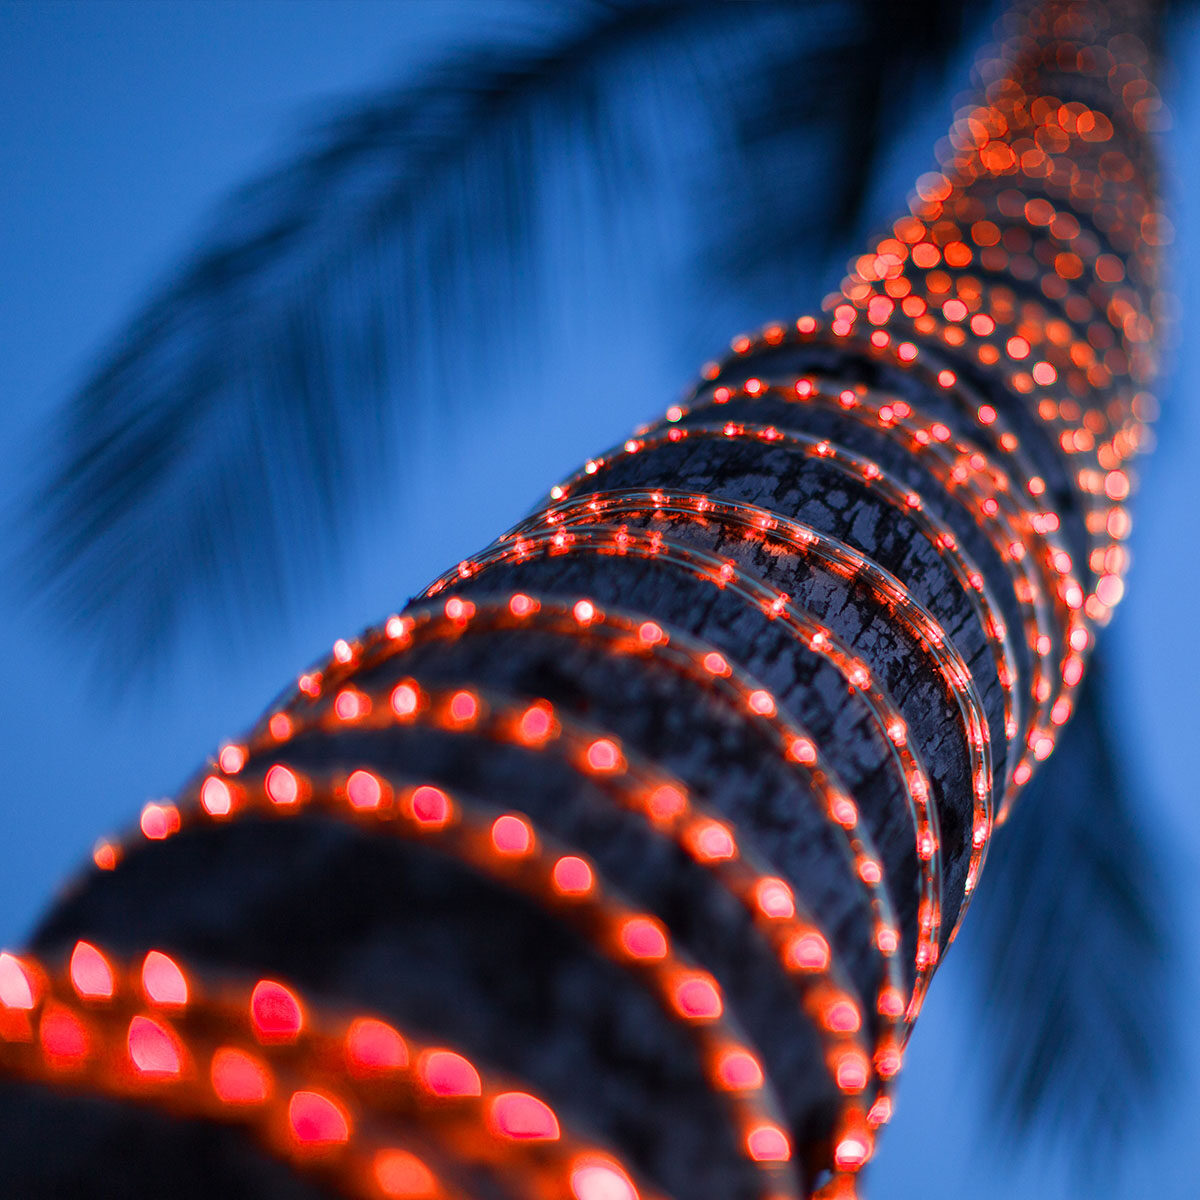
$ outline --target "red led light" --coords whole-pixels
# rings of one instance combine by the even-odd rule
[[[321,1148],[345,1144],[350,1138],[350,1119],[344,1108],[330,1096],[317,1091],[302,1090],[294,1092],[288,1104],[288,1119],[291,1130],[297,1142],[304,1147]]]
[[[429,1168],[412,1153],[397,1149],[379,1151],[374,1160],[374,1177],[382,1193],[391,1200],[432,1200],[438,1193],[436,1180]]]
[[[529,854],[534,849],[534,837],[532,829],[528,822],[513,814],[505,814],[495,820],[492,826],[491,835],[492,842],[497,852],[507,856],[523,856]]]
[[[3,951],[0,955],[0,1003],[9,1009],[29,1011],[35,1007],[35,991],[33,981],[25,966],[14,955]]]
[[[142,987],[148,1001],[165,1007],[178,1007],[187,1005],[189,996],[187,982],[179,966],[167,955],[158,951],[150,951],[144,959],[141,973]]]
[[[144,806],[138,823],[144,836],[151,840],[163,840],[179,830],[180,824],[179,810],[172,804],[158,804],[152,802]]]
[[[220,1047],[213,1055],[210,1071],[210,1078],[214,1092],[223,1102],[233,1105],[252,1105],[264,1103],[271,1094],[273,1085],[270,1073],[264,1063],[255,1056],[233,1047]]]
[[[653,918],[645,917],[634,917],[626,920],[621,927],[621,944],[633,958],[655,960],[666,957],[668,947],[666,937],[661,925]]]
[[[615,770],[620,767],[622,760],[619,749],[612,740],[602,738],[595,741],[588,747],[586,756],[589,767],[597,772],[607,772]]]
[[[379,809],[383,799],[383,787],[378,777],[367,771],[359,769],[351,773],[346,782],[346,793],[349,804],[357,811],[369,811]]]
[[[400,717],[408,717],[417,711],[419,700],[419,694],[417,689],[412,683],[401,683],[392,691],[390,701],[393,711]]]
[[[531,706],[522,715],[520,721],[520,733],[523,740],[531,744],[541,743],[552,733],[553,720],[551,712],[547,705],[539,703]]]
[[[127,1037],[129,1059],[140,1074],[147,1077],[167,1078],[179,1076],[182,1071],[182,1050],[177,1037],[168,1027],[153,1019],[142,1016],[134,1016],[130,1021]]]
[[[210,776],[203,781],[200,792],[200,801],[204,809],[212,816],[224,816],[230,814],[232,807],[232,794],[228,785],[222,780],[215,776]]]
[[[791,1156],[791,1148],[788,1138],[779,1127],[772,1125],[762,1125],[752,1130],[747,1136],[746,1142],[751,1157],[757,1162],[787,1162]]]
[[[424,1084],[432,1094],[442,1097],[467,1097],[482,1095],[482,1086],[480,1076],[474,1066],[459,1054],[446,1050],[431,1050],[423,1053],[418,1061],[418,1072]]]
[[[218,757],[218,764],[223,772],[231,775],[239,773],[245,764],[247,756],[245,747],[233,744],[228,744],[221,748]]]
[[[106,1000],[113,998],[115,986],[113,971],[107,960],[95,946],[81,940],[76,945],[71,956],[69,970],[72,984],[80,998]]]
[[[626,1174],[614,1164],[586,1158],[573,1168],[570,1175],[570,1184],[574,1200],[640,1200],[639,1194]]]
[[[756,900],[763,913],[769,917],[790,919],[795,916],[796,910],[794,896],[790,887],[782,880],[775,878],[765,878],[756,886]]]
[[[825,1023],[831,1029],[842,1033],[857,1032],[861,1027],[861,1017],[856,1006],[850,1000],[839,1000],[831,1004],[825,1011]]]
[[[400,1070],[408,1065],[409,1057],[406,1043],[397,1030],[378,1019],[360,1018],[352,1024],[346,1036],[346,1052],[348,1062],[353,1073],[362,1074]]]
[[[288,768],[276,763],[268,771],[265,778],[265,787],[269,798],[276,805],[284,807],[296,804],[300,795],[299,782],[295,773]]]
[[[408,807],[417,824],[433,828],[443,827],[450,818],[450,807],[449,798],[441,789],[428,785],[422,785],[413,790],[410,796]]]
[[[117,848],[107,841],[100,841],[93,850],[93,862],[98,869],[108,871],[115,869],[118,861]]]
[[[89,1056],[92,1050],[91,1039],[85,1026],[78,1016],[65,1007],[52,1004],[46,1006],[39,1023],[38,1035],[43,1051],[49,1064],[56,1069],[70,1069],[80,1066]]]
[[[719,822],[707,820],[702,820],[691,831],[690,840],[697,856],[702,861],[728,860],[735,857],[737,853],[736,845],[728,828]]]
[[[812,932],[801,935],[790,943],[788,949],[788,960],[798,969],[806,971],[826,971],[830,962],[830,948],[825,938],[820,933]]]
[[[454,721],[464,723],[474,720],[478,716],[479,706],[476,698],[470,691],[458,691],[451,697],[449,708],[451,717]]]
[[[590,893],[594,885],[593,873],[587,863],[575,856],[564,856],[555,863],[552,874],[554,885],[560,893],[569,896],[582,896]]]
[[[489,1110],[489,1121],[493,1129],[503,1136],[517,1140],[557,1140],[560,1136],[560,1127],[555,1114],[545,1103],[533,1096],[522,1092],[508,1092],[496,1096],[491,1103]]]
[[[760,1064],[754,1056],[744,1050],[731,1050],[721,1057],[718,1067],[718,1072],[722,1085],[731,1090],[739,1091],[757,1089],[763,1085],[763,1074]]]
[[[711,1020],[720,1017],[723,1011],[723,1006],[720,994],[714,982],[709,978],[697,975],[684,978],[677,983],[674,989],[675,1004],[681,1014],[687,1018]]]
[[[282,984],[269,980],[261,980],[255,985],[251,997],[250,1009],[255,1033],[264,1044],[293,1041],[299,1036],[303,1025],[303,1016],[298,997]]]
[[[678,787],[668,784],[663,784],[655,788],[649,796],[648,805],[650,812],[656,819],[666,821],[678,816],[687,810],[687,800],[683,793]]]

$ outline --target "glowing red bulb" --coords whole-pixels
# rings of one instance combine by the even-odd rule
[[[622,945],[628,954],[637,959],[650,960],[662,959],[666,956],[668,948],[666,936],[660,924],[651,917],[632,917],[625,920],[621,927],[620,937]]]
[[[397,1148],[379,1151],[374,1160],[374,1175],[379,1188],[389,1200],[432,1200],[437,1194],[437,1182],[430,1170],[419,1158],[409,1152]]]
[[[856,1005],[847,1000],[840,1000],[832,1002],[824,1012],[824,1020],[826,1027],[838,1033],[857,1033],[863,1025],[863,1020]]]
[[[350,1123],[348,1115],[342,1106],[330,1096],[316,1091],[303,1090],[293,1093],[288,1106],[288,1121],[295,1139],[302,1147],[323,1148],[346,1144],[350,1135]]]
[[[806,765],[814,765],[818,759],[815,746],[809,738],[795,737],[788,744],[788,757],[793,761]]]
[[[423,785],[414,789],[410,796],[408,806],[412,816],[422,826],[441,828],[450,820],[450,802],[448,796],[441,789],[428,785]]]
[[[656,819],[666,821],[678,816],[688,808],[686,796],[678,787],[668,784],[663,784],[655,788],[651,793],[648,799],[648,806],[652,816]]]
[[[566,896],[585,896],[594,888],[594,877],[591,869],[585,861],[575,856],[564,856],[555,863],[552,873],[553,883],[558,892]]]
[[[506,856],[524,856],[531,852],[534,846],[534,837],[532,829],[528,822],[513,814],[505,814],[494,821],[491,830],[492,843],[497,852]]]
[[[654,622],[646,621],[641,624],[638,629],[638,638],[640,643],[647,646],[658,645],[666,640],[666,636],[660,625]]]
[[[298,779],[294,772],[281,764],[275,764],[268,771],[265,778],[265,786],[268,797],[277,806],[286,807],[296,804],[300,795],[300,787]]]
[[[861,1168],[869,1159],[871,1155],[871,1148],[869,1139],[863,1136],[850,1134],[844,1137],[837,1145],[834,1153],[835,1163],[840,1169],[853,1171]]]
[[[378,809],[381,805],[383,797],[383,788],[381,782],[374,774],[360,769],[351,773],[346,782],[346,793],[349,804],[357,811],[369,811]]]
[[[723,1005],[719,991],[714,981],[704,976],[694,975],[683,978],[674,988],[674,997],[677,1010],[685,1017],[698,1020],[714,1020],[720,1017],[723,1011]]]
[[[470,1062],[459,1054],[446,1050],[429,1050],[422,1054],[418,1063],[418,1072],[429,1092],[441,1097],[465,1097],[482,1095],[482,1085],[478,1072]]]
[[[91,1038],[83,1023],[76,1014],[61,1006],[50,1004],[43,1013],[39,1025],[38,1036],[49,1065],[58,1069],[69,1069],[81,1065],[91,1052]]]
[[[793,966],[802,971],[819,972],[827,970],[831,960],[831,953],[829,945],[825,938],[819,933],[812,931],[797,936],[789,942],[787,950],[787,960]]]
[[[516,593],[509,599],[509,608],[513,615],[519,618],[525,617],[536,611],[538,604],[534,599],[522,593]]]
[[[464,723],[472,721],[476,718],[479,712],[479,704],[477,699],[470,691],[458,691],[451,698],[449,705],[449,712],[452,720],[459,723]]]
[[[164,1006],[173,1007],[186,1006],[189,996],[187,982],[179,966],[167,955],[158,951],[150,951],[144,958],[141,975],[143,991],[150,1002]]]
[[[210,1069],[210,1077],[214,1092],[225,1103],[236,1105],[249,1105],[263,1103],[271,1094],[273,1083],[267,1067],[257,1057],[232,1047],[221,1047],[214,1053]]]
[[[35,994],[33,981],[25,966],[14,955],[4,951],[0,956],[0,1003],[10,1009],[26,1011],[32,1010],[35,1005]]]
[[[496,1096],[489,1107],[489,1123],[497,1133],[515,1140],[557,1140],[560,1135],[559,1123],[554,1113],[545,1103],[533,1096],[522,1092],[508,1092]]]
[[[619,1167],[607,1161],[594,1158],[586,1158],[578,1161],[571,1170],[570,1184],[574,1200],[640,1200],[639,1194],[628,1177]]]
[[[370,702],[368,698],[352,688],[346,688],[339,692],[334,701],[334,710],[337,717],[345,722],[355,720],[368,714],[370,710]]]
[[[289,989],[277,982],[263,979],[256,984],[251,995],[251,1016],[255,1031],[260,1041],[266,1043],[294,1041],[299,1035],[303,1025],[303,1016],[299,1001]]]
[[[244,767],[247,757],[247,753],[245,747],[233,744],[228,744],[221,748],[218,757],[218,766],[227,774],[237,774]]]
[[[203,781],[200,792],[200,801],[203,808],[212,816],[224,816],[229,814],[232,808],[232,793],[228,784],[224,781],[214,776],[210,776]]]
[[[399,684],[393,689],[390,700],[391,706],[396,715],[403,718],[413,715],[417,710],[419,702],[419,692],[413,684],[406,682]]]
[[[586,756],[589,767],[598,772],[611,772],[617,770],[622,764],[621,752],[612,740],[605,738],[594,740],[587,748]]]
[[[689,839],[696,855],[701,861],[719,861],[733,859],[738,851],[732,835],[727,827],[716,821],[703,820],[691,831]]]
[[[545,704],[538,703],[532,706],[523,713],[519,722],[519,731],[521,739],[532,746],[547,739],[552,731],[553,720],[551,712]]]
[[[762,1086],[764,1078],[760,1064],[754,1056],[747,1051],[736,1049],[726,1052],[720,1059],[718,1065],[718,1076],[723,1087],[733,1091],[743,1091],[756,1089]]]
[[[360,1018],[352,1024],[346,1036],[346,1053],[351,1070],[356,1073],[370,1073],[403,1069],[408,1065],[409,1057],[406,1043],[396,1029],[382,1021],[369,1018]]]
[[[79,996],[85,999],[112,999],[115,987],[113,971],[107,960],[97,948],[83,940],[75,945],[70,961],[69,972],[72,984]]]
[[[759,1162],[787,1162],[791,1156],[791,1147],[788,1139],[782,1130],[776,1126],[767,1124],[756,1127],[747,1135],[746,1144],[751,1158]]]
[[[789,919],[795,916],[796,909],[792,889],[782,880],[775,878],[765,878],[756,885],[756,901],[761,911],[769,917],[779,919]]]
[[[134,1016],[130,1022],[127,1037],[127,1047],[130,1060],[136,1069],[144,1076],[162,1078],[178,1077],[182,1070],[182,1051],[178,1040],[170,1029],[156,1020],[142,1016]]]
[[[151,840],[162,840],[177,832],[180,827],[180,818],[178,810],[174,805],[151,803],[145,805],[140,816],[139,825],[144,836]]]
[[[119,856],[118,849],[107,841],[102,840],[94,847],[92,856],[94,864],[98,869],[108,871],[115,869]]]

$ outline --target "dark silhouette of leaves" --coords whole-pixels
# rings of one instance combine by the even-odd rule
[[[313,571],[327,575],[339,534],[402,462],[415,425],[456,418],[462,373],[461,330],[470,329],[470,367],[478,376],[517,335],[537,332],[547,289],[543,178],[567,158],[594,210],[611,222],[697,177],[737,176],[744,158],[785,135],[778,152],[794,153],[797,129],[829,128],[842,152],[825,172],[815,218],[797,229],[821,246],[848,226],[846,201],[870,166],[890,94],[862,69],[886,60],[892,79],[906,54],[927,61],[936,42],[896,32],[933,29],[942,0],[906,5],[900,23],[879,0],[839,6],[808,0],[612,0],[568,6],[534,6],[501,36],[458,48],[410,81],[366,98],[308,136],[293,160],[232,196],[197,249],[128,325],[68,406],[55,435],[54,467],[34,505],[40,536],[29,557],[30,574],[65,615],[125,671],[161,660],[185,613],[221,630],[279,610]],[[656,284],[653,247],[613,239],[650,290]],[[709,148],[701,171],[684,157],[698,137]],[[751,228],[779,233],[776,222],[749,219]],[[703,210],[712,193],[696,187],[692,198]]]
[[[977,990],[978,1039],[992,1063],[987,1075],[993,1100],[984,1124],[997,1143],[1011,1149],[1014,1138],[1041,1134],[1093,1178],[1111,1166],[1122,1141],[1151,1111],[1177,1039],[1170,1020],[1169,897],[1156,868],[1159,858],[1146,833],[1123,774],[1103,704],[1103,663],[1092,662],[1079,706],[1059,745],[995,839],[959,953],[971,954],[970,975]]]

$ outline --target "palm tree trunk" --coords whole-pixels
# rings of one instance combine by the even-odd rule
[[[964,914],[992,832],[1068,717],[1094,634],[1122,593],[1129,459],[1146,440],[1161,232],[1150,147],[1152,13],[1117,3],[1052,3],[1004,17],[997,54],[979,67],[985,95],[956,119],[945,169],[921,180],[911,213],[854,266],[827,324],[808,318],[735,340],[730,358],[707,368],[689,400],[555,489],[546,506],[377,628],[336,647],[170,805],[148,805],[135,836],[98,846],[95,865],[48,914],[28,955],[0,958],[3,1169],[12,1195],[434,1196],[717,1199],[849,1194],[890,1111],[890,1088],[927,983]]]

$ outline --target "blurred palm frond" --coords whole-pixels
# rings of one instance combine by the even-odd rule
[[[1178,1043],[1171,1017],[1170,900],[1156,866],[1160,855],[1147,835],[1145,817],[1135,810],[1103,704],[1103,663],[1092,662],[1077,710],[1060,743],[995,839],[963,943],[956,952],[970,955],[969,976],[976,990],[977,1042],[987,1056],[990,1100],[986,1131],[1008,1159],[1014,1144],[1041,1137],[1095,1181],[1114,1164],[1124,1139],[1152,1113]]]
[[[888,84],[951,51],[954,5],[938,0],[905,5],[902,21],[880,0],[837,5],[814,0],[614,0],[566,6],[534,6],[497,36],[457,47],[409,80],[367,96],[303,138],[291,160],[237,192],[216,215],[208,234],[118,335],[60,417],[47,458],[53,465],[32,507],[37,538],[22,567],[59,610],[124,675],[161,661],[184,619],[223,633],[293,603],[303,579],[331,573],[340,534],[404,467],[421,427],[443,429],[491,392],[465,382],[485,378],[500,349],[535,345],[547,287],[545,173],[568,168],[579,180],[603,226],[660,201],[670,186],[695,206],[697,228],[711,228],[713,207],[727,213],[729,193],[712,182],[756,178],[727,237],[723,279],[732,288],[747,284],[768,230],[786,254],[828,245],[852,226],[896,96]],[[814,128],[827,145],[818,187],[790,188],[787,162]],[[648,291],[661,284],[670,255],[615,239]],[[785,194],[806,219],[793,225],[762,214]],[[597,233],[580,218],[581,238]]]

